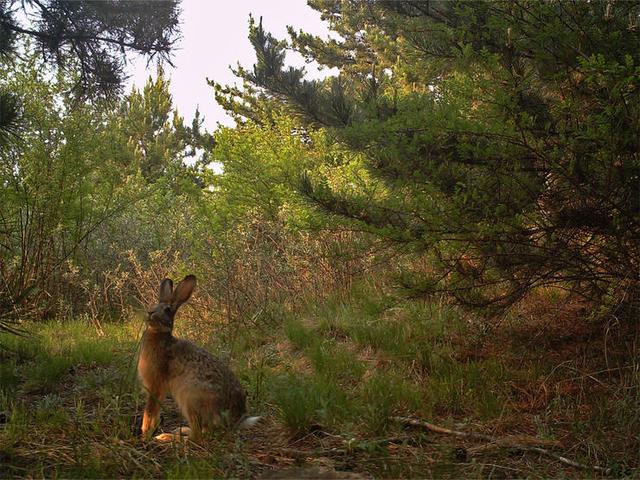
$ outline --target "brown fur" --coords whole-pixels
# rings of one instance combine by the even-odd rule
[[[234,374],[225,364],[205,350],[186,340],[175,338],[172,334],[174,316],[179,306],[189,298],[195,286],[195,276],[188,276],[172,291],[172,281],[167,279],[162,282],[160,289],[160,302],[150,310],[147,321],[148,326],[144,335],[138,365],[138,372],[144,387],[148,393],[148,397],[142,424],[142,433],[145,438],[152,433],[158,422],[161,404],[168,393],[173,397],[191,428],[191,437],[199,437],[202,432],[223,424],[233,425],[241,419],[245,412],[245,391]]]

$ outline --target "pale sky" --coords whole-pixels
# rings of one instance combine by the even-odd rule
[[[171,90],[174,104],[186,121],[190,122],[197,105],[205,118],[205,126],[212,132],[218,123],[231,126],[233,122],[215,102],[213,88],[206,84],[206,77],[223,84],[239,83],[229,69],[230,65],[236,66],[238,62],[249,69],[255,62],[255,54],[248,40],[248,21],[250,12],[257,20],[262,16],[265,29],[279,39],[287,38],[286,25],[326,38],[328,34],[326,23],[321,21],[319,13],[307,6],[305,0],[182,0],[181,30],[182,38],[178,43],[173,56],[174,69],[165,65],[165,72],[171,77]],[[155,76],[156,67],[154,62],[146,69],[146,61],[138,59],[131,62],[130,78],[125,91],[129,91],[132,85],[142,89],[149,75]],[[308,78],[316,78],[330,74],[329,70],[318,71],[317,66],[307,64]],[[287,55],[287,64],[299,66],[305,64],[301,56],[293,52]]]

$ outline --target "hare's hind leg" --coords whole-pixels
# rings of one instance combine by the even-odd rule
[[[192,440],[197,441],[201,438],[202,433],[210,430],[219,424],[220,419],[218,411],[218,398],[210,390],[186,381],[183,381],[178,384],[174,384],[172,391],[172,395],[179,407],[190,428],[189,437]]]
[[[188,428],[188,435],[190,440],[197,442],[202,438],[203,427],[201,415],[201,412],[197,410],[192,410],[188,412],[187,418],[190,428]]]
[[[217,404],[214,397],[205,393],[201,394],[192,395],[188,400],[186,407],[183,411],[188,421],[190,427],[189,438],[192,440],[197,441],[201,438],[203,433],[210,431],[220,424],[220,418],[218,412]]]

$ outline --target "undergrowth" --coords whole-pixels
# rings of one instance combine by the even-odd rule
[[[307,459],[328,446],[347,455],[334,460],[333,468],[359,471],[377,477],[483,477],[501,474],[535,477],[562,476],[578,477],[598,475],[574,469],[531,455],[510,458],[496,449],[470,460],[469,443],[449,437],[422,436],[390,420],[394,416],[414,416],[448,427],[494,435],[522,435],[558,444],[580,462],[610,466],[617,477],[638,474],[640,435],[640,364],[635,350],[619,356],[609,344],[604,367],[585,343],[551,328],[555,339],[545,340],[549,325],[535,322],[526,305],[493,327],[443,301],[408,300],[367,283],[356,286],[351,293],[308,304],[301,312],[281,311],[281,319],[268,328],[227,330],[224,325],[211,325],[211,331],[199,331],[199,340],[209,350],[229,361],[247,389],[249,413],[263,415],[266,424],[249,435],[224,432],[206,445],[160,445],[138,439],[144,396],[136,380],[135,363],[141,324],[139,320],[103,325],[100,335],[89,321],[80,320],[30,325],[30,337],[0,335],[0,474],[5,477],[112,477],[116,476],[184,478],[233,476],[248,477],[292,464],[268,459],[285,458],[287,449],[308,449]],[[164,404],[160,429],[167,431],[184,423],[173,403]],[[190,335],[190,320],[177,317],[178,331]],[[539,300],[560,305],[566,297],[542,295]]]

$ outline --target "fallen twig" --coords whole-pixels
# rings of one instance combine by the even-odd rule
[[[408,425],[424,428],[433,432],[461,437],[486,441],[503,448],[509,448],[525,452],[535,452],[547,456],[567,465],[577,468],[588,470],[594,470],[606,474],[611,472],[610,468],[584,464],[567,458],[542,447],[529,445],[512,441],[508,438],[500,438],[478,433],[458,431],[435,425],[425,421],[408,417],[394,416],[389,419]]]

